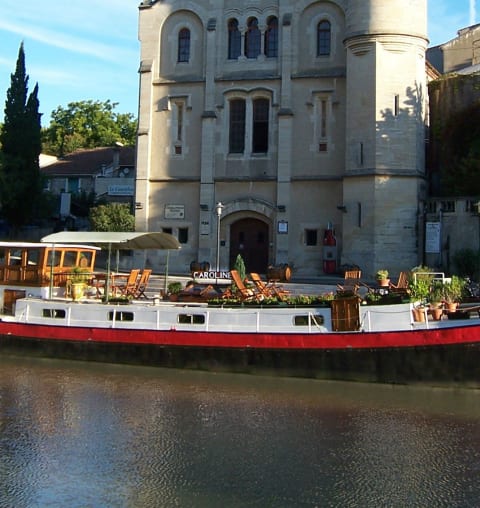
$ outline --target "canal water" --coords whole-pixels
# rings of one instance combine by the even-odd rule
[[[243,507],[478,507],[480,503],[480,390],[392,386],[207,373],[48,360],[0,357],[0,507],[9,507]]]

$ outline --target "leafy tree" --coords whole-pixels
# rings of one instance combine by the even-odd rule
[[[80,148],[91,148],[107,146],[112,146],[116,141],[131,146],[135,145],[136,127],[136,121],[131,113],[121,114],[114,112],[118,103],[113,103],[108,100],[103,102],[89,100],[69,103],[67,108],[59,107],[51,113],[51,124],[42,132],[43,142],[43,149],[45,153],[60,156],[71,153]]]
[[[80,192],[72,194],[71,201],[71,211],[73,215],[80,217],[89,217],[90,209],[96,204],[106,204],[104,203],[99,203],[95,198],[95,192],[91,191],[87,193],[85,190],[81,190]]]
[[[38,111],[39,106],[38,95],[38,84],[28,96],[28,78],[26,74],[23,42],[19,49],[15,73],[11,75],[11,84],[8,90],[5,105],[4,125],[0,135],[1,153],[0,166],[0,201],[3,215],[15,230],[28,223],[38,212],[38,205],[41,199],[43,183],[39,167],[39,157],[41,149],[41,116]]]
[[[101,205],[90,209],[90,220],[93,230],[98,231],[114,231],[118,232],[133,231],[135,230],[135,217],[131,214],[129,205],[124,203],[110,203],[105,205]]]
[[[451,195],[465,195],[480,194],[480,105],[476,103],[452,115],[446,122],[442,134],[442,186]]]

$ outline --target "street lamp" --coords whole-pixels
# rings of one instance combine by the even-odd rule
[[[220,224],[222,212],[224,205],[220,202],[218,202],[215,208],[217,216],[217,241],[216,262],[216,277],[218,277],[219,268],[220,256]]]

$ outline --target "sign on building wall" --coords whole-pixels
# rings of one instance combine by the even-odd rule
[[[125,196],[133,196],[134,194],[134,186],[132,185],[109,185],[108,188],[108,195]]]
[[[200,224],[200,235],[206,236],[204,235],[209,235],[210,231],[210,222],[207,220],[202,220]]]
[[[281,234],[287,234],[288,232],[288,222],[284,220],[280,220],[279,222],[278,220],[278,233]]]
[[[184,219],[185,217],[185,209],[184,205],[177,205],[171,204],[173,205],[165,205],[165,219]]]
[[[440,253],[440,249],[441,227],[441,222],[426,222],[425,241],[425,253]]]

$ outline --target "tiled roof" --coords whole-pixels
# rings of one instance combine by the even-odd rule
[[[115,157],[115,151],[119,149],[119,165],[133,167],[135,164],[135,147],[120,147],[116,148],[108,147],[101,148],[83,149],[78,150],[59,159],[54,163],[42,168],[42,173],[48,176],[60,176],[64,175],[73,176],[92,176],[100,172],[103,167],[107,167],[112,165]]]

